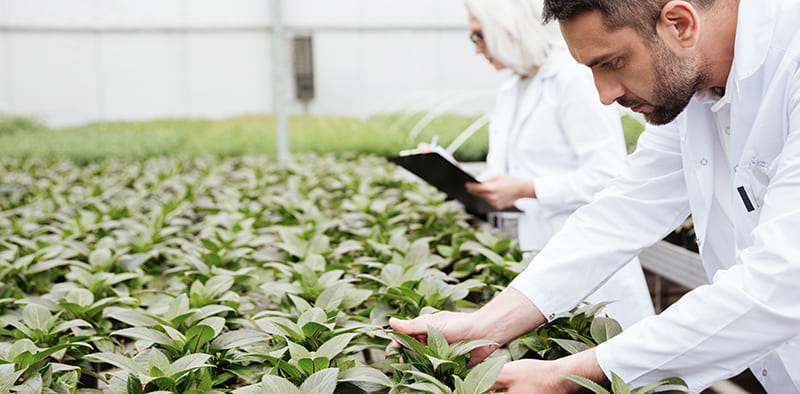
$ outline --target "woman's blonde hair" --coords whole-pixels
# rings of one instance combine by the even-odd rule
[[[544,24],[542,18],[543,0],[465,0],[466,8],[481,24],[485,45],[490,55],[518,74],[527,75],[544,64],[550,51],[554,46],[563,45],[559,29],[557,23]]]

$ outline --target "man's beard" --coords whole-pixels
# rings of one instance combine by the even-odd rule
[[[655,81],[654,96],[660,98],[660,102],[652,105],[654,110],[644,114],[646,120],[651,124],[662,125],[672,122],[687,106],[694,95],[708,80],[708,72],[698,65],[695,58],[681,59],[671,52],[659,39],[656,44],[656,52],[653,59],[653,71],[655,75]],[[630,107],[641,103],[633,101],[627,101],[623,98],[617,101],[623,106]]]

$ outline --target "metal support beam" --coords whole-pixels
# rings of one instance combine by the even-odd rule
[[[273,102],[273,111],[275,118],[277,150],[277,157],[279,162],[285,162],[289,157],[290,153],[289,149],[288,126],[288,122],[285,87],[287,79],[286,74],[284,30],[282,20],[282,0],[272,0],[271,14],[272,20],[272,80]]]

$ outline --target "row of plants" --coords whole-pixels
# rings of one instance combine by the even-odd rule
[[[48,127],[34,120],[22,117],[5,117],[0,114],[0,156],[18,158],[67,158],[83,163],[110,158],[145,158],[176,155],[211,155],[230,156],[274,154],[276,150],[275,118],[269,115],[245,115],[222,119],[189,118],[185,119],[160,119],[141,121],[100,122],[66,127]],[[430,141],[433,135],[439,135],[443,144],[450,143],[479,116],[441,115],[432,121],[413,142],[408,140],[408,132],[425,114],[407,114],[390,114],[366,118],[323,116],[291,116],[288,120],[290,130],[289,143],[293,153],[341,153],[354,151],[385,156],[395,155],[399,150],[415,147],[418,141]],[[456,154],[459,160],[482,160],[486,155],[488,147],[488,129],[484,127],[461,146]]]
[[[435,311],[477,307],[503,288],[528,262],[511,241],[467,216],[461,207],[378,157],[358,155],[306,155],[279,166],[265,157],[110,159],[80,165],[68,160],[0,160],[0,392],[69,393],[368,393],[483,393],[497,377],[507,357],[493,357],[467,370],[469,351],[488,343],[477,340],[449,344],[432,329],[426,345],[388,329],[389,317],[410,318]],[[603,305],[586,306],[508,345],[509,358],[532,357],[552,359],[592,346],[620,332],[618,323],[598,315]],[[392,339],[405,346],[392,348]]]

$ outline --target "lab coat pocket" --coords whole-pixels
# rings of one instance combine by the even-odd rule
[[[736,170],[735,184],[736,194],[745,210],[749,213],[757,213],[763,205],[765,196],[774,173],[775,168],[774,163],[769,163],[762,160],[754,159],[749,162],[738,166]]]

